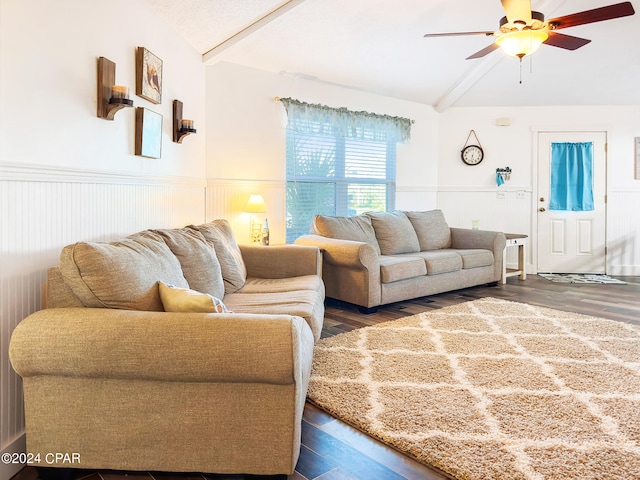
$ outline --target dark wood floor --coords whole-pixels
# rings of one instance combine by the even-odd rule
[[[360,314],[355,307],[328,300],[325,317],[323,336],[327,337],[358,328],[484,297],[493,297],[617,320],[640,325],[640,277],[617,277],[629,283],[625,285],[568,284],[554,283],[531,274],[524,282],[515,277],[510,277],[506,285],[476,287],[395,304],[380,308],[377,313],[368,315]],[[402,479],[441,480],[449,477],[426,467],[363,434],[311,405],[307,404],[303,417],[302,445],[300,458],[294,475],[289,476],[290,480],[312,479],[321,480],[385,480]],[[162,474],[142,472],[78,471],[70,478],[92,480],[156,479],[171,480],[203,479],[218,480],[252,478],[239,475]],[[25,468],[13,480],[36,480],[40,473],[33,468]]]

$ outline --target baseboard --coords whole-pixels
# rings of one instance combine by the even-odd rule
[[[609,265],[607,269],[607,274],[614,276],[640,276],[640,265]]]
[[[0,480],[9,480],[19,471],[25,466],[23,464],[17,463],[5,462],[5,454],[22,453],[26,453],[26,436],[24,433],[15,439],[8,445],[2,449],[1,456],[2,454],[2,460],[0,463]]]

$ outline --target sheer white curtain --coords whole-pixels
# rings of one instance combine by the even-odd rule
[[[410,140],[411,120],[406,118],[378,114],[362,111],[351,111],[346,108],[335,108],[317,104],[311,104],[288,98],[280,99],[287,111],[288,119],[287,129],[299,133],[319,133],[363,140],[378,141],[408,142]]]

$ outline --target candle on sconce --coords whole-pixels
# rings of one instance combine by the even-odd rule
[[[190,119],[182,119],[181,126],[182,129],[194,130],[194,121]]]
[[[129,88],[125,86],[114,85],[111,89],[111,98],[120,99],[129,99]]]

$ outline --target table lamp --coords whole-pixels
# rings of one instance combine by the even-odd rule
[[[258,213],[267,213],[266,203],[261,195],[250,195],[246,205],[244,211],[251,214]],[[252,243],[262,243],[262,230],[261,223],[255,221],[254,215],[251,215],[250,222],[250,238]]]

